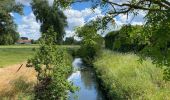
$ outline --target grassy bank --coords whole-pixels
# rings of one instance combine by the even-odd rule
[[[115,99],[118,100],[126,99],[135,100],[170,100],[170,83],[163,81],[163,71],[159,68],[152,64],[150,60],[148,59],[141,64],[138,60],[140,60],[138,56],[134,54],[124,54],[108,51],[104,51],[102,55],[95,61],[94,65],[97,75],[99,78],[103,87],[103,88],[107,93],[108,98],[111,100]]]

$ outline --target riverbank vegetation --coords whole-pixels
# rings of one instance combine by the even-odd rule
[[[144,62],[139,62],[139,58],[136,54],[130,53],[121,53],[105,50],[99,58],[97,58],[94,64],[94,67],[101,84],[103,89],[106,93],[108,98],[111,100],[115,99],[120,100],[128,100],[126,99],[135,100],[143,99],[145,100],[149,99],[150,100],[169,100],[170,98],[170,94],[169,96],[170,90],[170,82],[163,80],[163,70],[159,68],[152,64],[152,62],[149,58],[143,61]]]

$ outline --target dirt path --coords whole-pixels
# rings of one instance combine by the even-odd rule
[[[28,83],[32,82],[36,82],[37,78],[36,80],[36,73],[34,69],[35,68],[30,68],[26,67],[26,62],[24,62],[20,64],[17,64],[5,67],[6,68],[0,68],[0,93],[5,93],[5,91],[10,91],[11,87],[12,89],[11,83],[16,80],[20,78],[21,77],[22,77],[24,81]],[[22,67],[21,66],[20,68],[21,64],[23,64]]]

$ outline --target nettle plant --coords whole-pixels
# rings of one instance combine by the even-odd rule
[[[55,45],[55,42],[57,34],[58,33],[54,32],[53,28],[51,28],[47,31],[48,32],[43,34],[39,44],[40,46],[35,55],[33,58],[28,60],[28,62],[27,66],[30,67],[34,67],[38,74],[37,75],[38,82],[36,86],[35,87],[35,99],[46,100],[65,100],[67,97],[68,91],[74,91],[74,88],[72,84],[67,81],[67,78],[72,69],[71,66],[71,58],[69,54],[64,50]]]

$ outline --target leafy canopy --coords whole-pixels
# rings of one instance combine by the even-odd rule
[[[17,13],[22,14],[22,5],[20,4],[16,4],[15,0],[1,0],[0,3],[0,45],[7,44],[13,44],[19,37],[19,33],[16,32],[16,25],[13,20],[13,16],[10,14],[14,12]]]
[[[66,16],[64,14],[59,8],[57,4],[58,3],[54,1],[54,3],[50,5],[48,2],[48,0],[33,0],[31,4],[32,5],[33,13],[35,14],[37,21],[39,21],[41,24],[41,31],[42,33],[46,33],[48,29],[52,26],[55,29],[53,30],[59,34],[56,37],[56,38],[55,42],[57,43],[61,43],[63,38],[65,34],[65,32],[64,27],[67,26]]]

